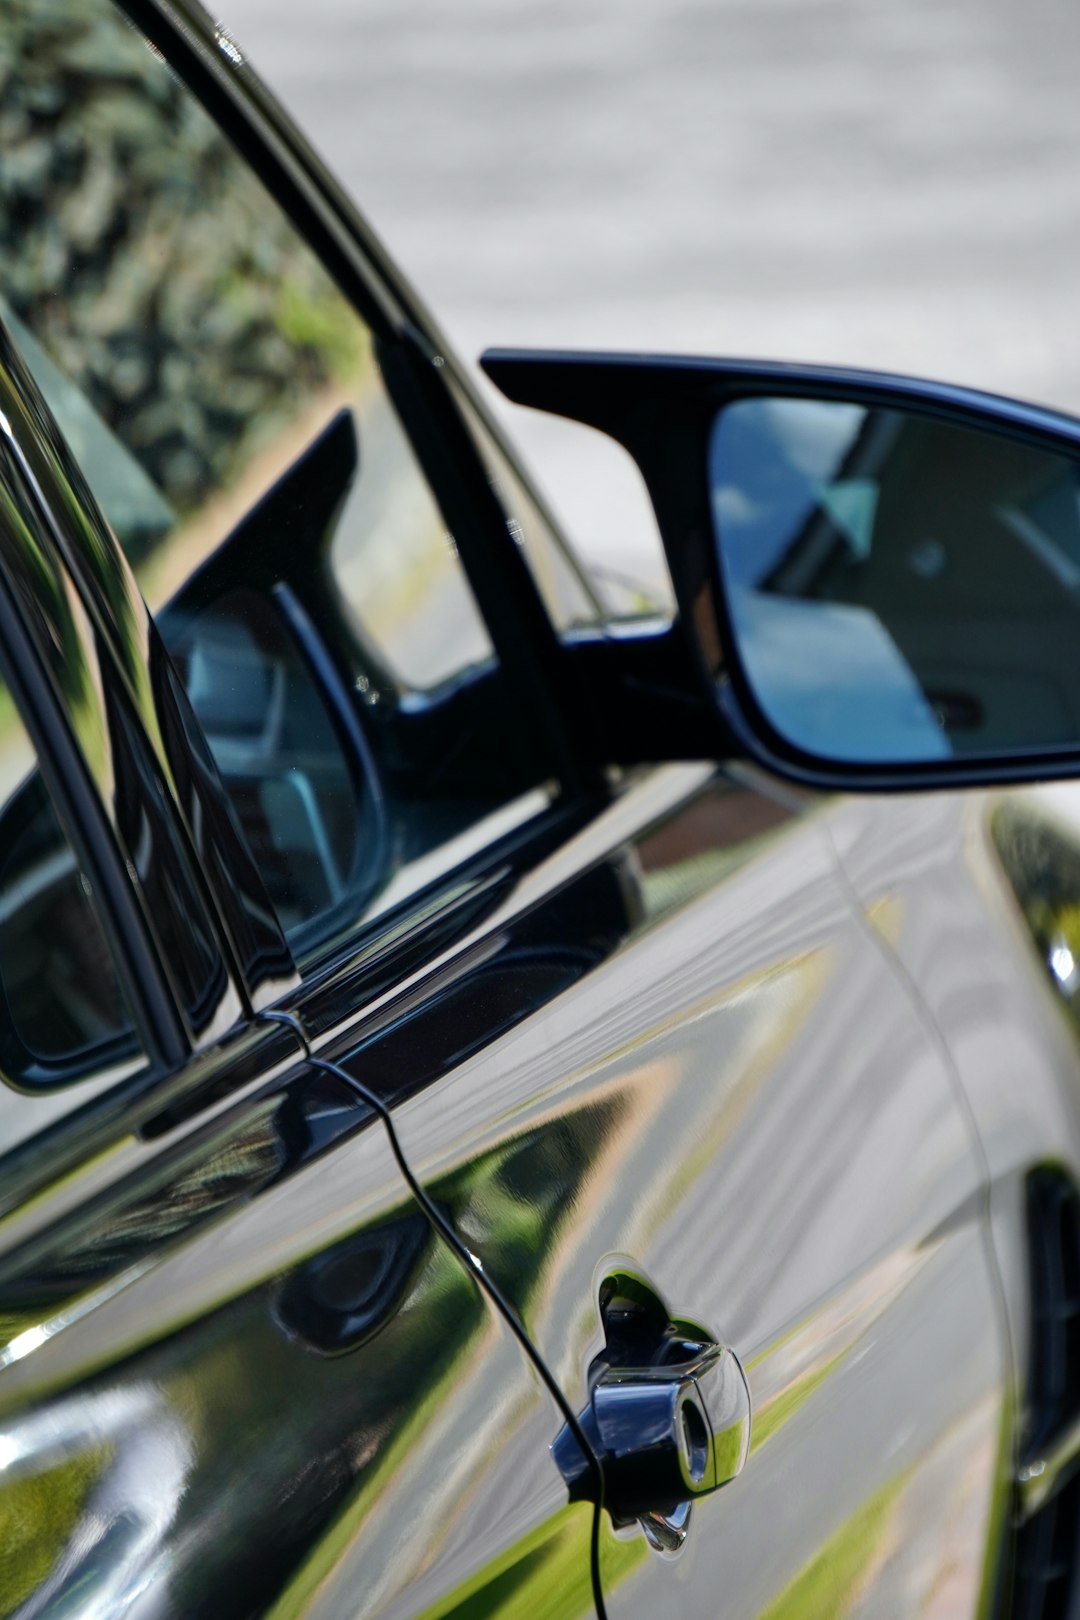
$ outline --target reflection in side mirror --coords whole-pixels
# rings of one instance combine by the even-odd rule
[[[709,444],[709,483],[732,646],[750,694],[768,724],[786,746],[832,762],[883,766],[1076,747],[1080,732],[1080,461],[1004,431],[956,424],[922,410],[778,395],[735,398],[716,411]]]

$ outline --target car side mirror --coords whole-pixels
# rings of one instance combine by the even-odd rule
[[[716,710],[751,757],[796,779],[845,788],[987,783],[1080,773],[1080,424],[1048,412],[945,386],[860,373],[710,361],[488,353],[483,367],[510,398],[589,423],[619,439],[641,467],[660,523],[684,628]]]

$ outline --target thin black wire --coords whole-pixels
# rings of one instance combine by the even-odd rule
[[[403,1152],[388,1107],[359,1081],[336,1063],[314,1056],[300,1020],[292,1013],[271,1009],[257,1014],[257,1021],[279,1023],[293,1031],[310,1066],[338,1078],[379,1117],[386,1128],[394,1157],[409,1188],[430,1221],[493,1304],[519,1342],[563,1416],[584,1457],[592,1477],[595,1503],[590,1538],[590,1574],[598,1620],[606,1620],[599,1570],[599,1531],[603,1484],[602,1473],[578,1418],[534,1347],[516,1312],[414,1175]]]

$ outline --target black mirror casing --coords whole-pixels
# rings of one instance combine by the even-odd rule
[[[950,386],[862,372],[763,363],[638,356],[489,351],[480,362],[492,381],[514,402],[567,417],[609,434],[630,453],[643,475],[661,530],[679,612],[679,630],[712,715],[712,742],[716,755],[744,755],[780,774],[807,785],[848,790],[886,790],[1019,782],[1080,774],[1080,713],[1051,736],[1048,724],[982,747],[976,734],[934,747],[931,727],[922,726],[929,748],[908,747],[908,758],[843,758],[842,737],[811,748],[773,722],[751,677],[731,608],[736,592],[721,560],[725,537],[717,538],[708,468],[714,431],[722,412],[739,401],[861,410],[866,420],[888,420],[948,445],[968,441],[981,445],[991,465],[996,452],[1080,470],[1080,424],[1049,411]],[[938,612],[937,637],[947,641],[953,627]],[[936,700],[925,714],[937,718],[943,738],[947,727]],[[999,692],[1011,671],[992,672]],[[1013,726],[1024,707],[1013,693]],[[1028,620],[1026,634],[1038,635],[1038,621]],[[949,718],[964,721],[962,701]],[[1005,622],[1001,642],[1016,640]],[[1061,599],[1072,609],[1075,593]]]

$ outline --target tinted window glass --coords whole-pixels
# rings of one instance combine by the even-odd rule
[[[118,1065],[126,1069],[138,1060],[137,1045],[107,936],[95,904],[92,886],[63,830],[38,768],[32,746],[7,690],[0,683],[0,1071],[6,1079],[26,1084],[62,1082]]]
[[[0,308],[133,565],[176,658],[239,816],[259,857],[283,921],[301,952],[360,919],[379,892],[401,890],[404,875],[517,798],[537,777],[510,717],[490,641],[447,526],[384,384],[372,335],[279,208],[185,88],[108,0],[11,0],[0,19]],[[345,421],[352,445],[317,486],[297,480],[296,468]],[[209,567],[218,593],[188,586]]]

